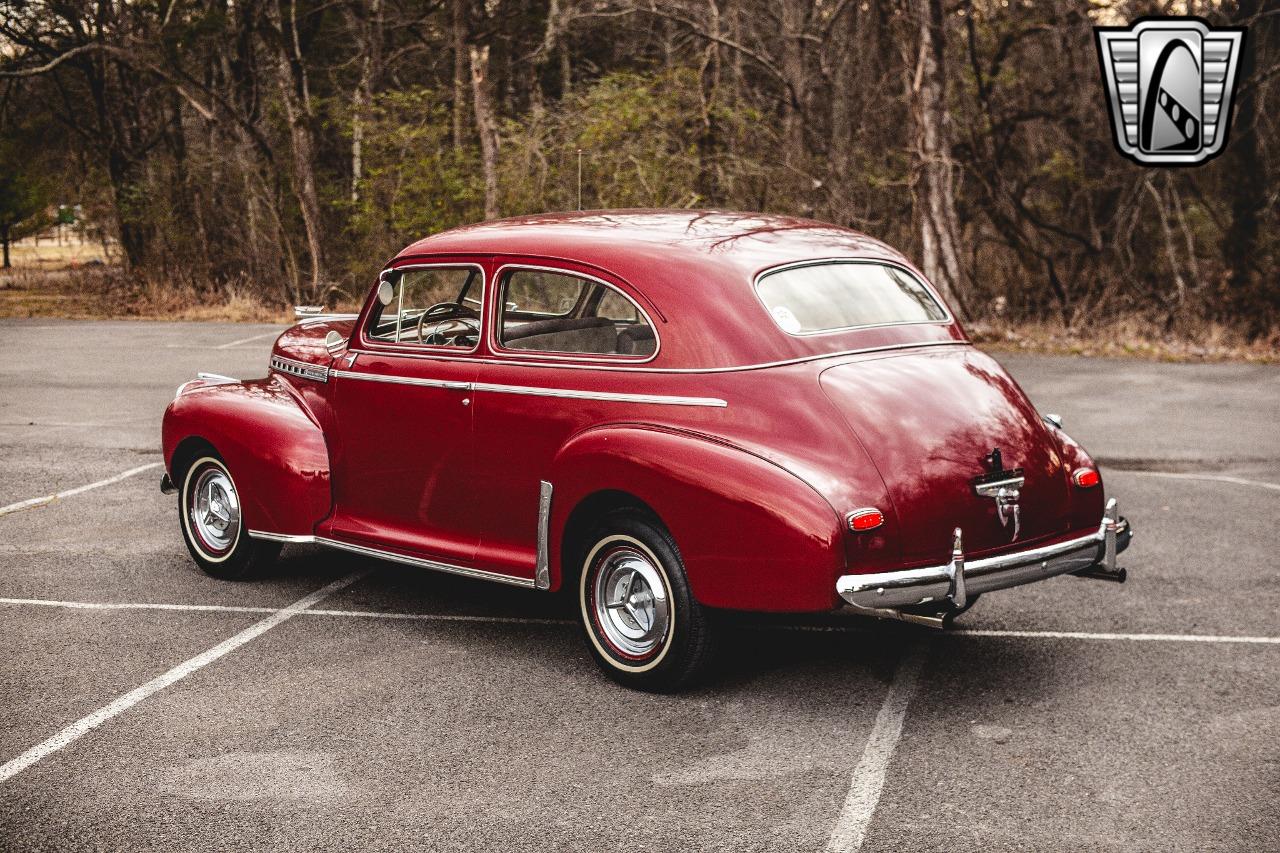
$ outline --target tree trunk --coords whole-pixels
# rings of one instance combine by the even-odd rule
[[[789,0],[782,5],[781,12],[783,26],[780,68],[788,89],[784,94],[782,124],[784,164],[793,168],[804,168],[806,156],[805,135],[805,111],[808,89],[808,77],[805,51],[808,43],[803,39],[806,29],[806,12],[798,0]]]
[[[381,70],[381,44],[383,25],[381,11],[381,0],[368,0],[367,16],[362,16],[358,22],[361,59],[361,72],[352,101],[351,178],[350,196],[352,203],[358,203],[360,196],[360,184],[363,177],[363,146],[366,115],[372,103],[375,79]]]
[[[1232,220],[1223,238],[1222,249],[1227,268],[1228,303],[1236,317],[1243,321],[1250,337],[1265,333],[1276,319],[1276,296],[1268,294],[1261,258],[1262,247],[1260,243],[1261,221],[1267,204],[1268,180],[1266,160],[1262,154],[1258,129],[1257,88],[1249,84],[1255,79],[1257,64],[1257,43],[1262,34],[1263,22],[1258,21],[1245,37],[1238,75],[1242,87],[1234,118],[1235,137],[1231,140],[1228,152],[1233,179],[1227,182],[1231,199]],[[1238,0],[1236,23],[1250,22],[1260,11],[1260,0]]]
[[[489,47],[472,45],[470,49],[470,62],[476,126],[480,139],[484,180],[484,219],[498,218],[497,183],[498,135],[496,117],[494,113],[490,74]]]
[[[451,11],[451,31],[454,64],[453,70],[452,140],[455,151],[460,150],[464,143],[464,127],[466,122],[468,62],[467,49],[467,27],[466,0],[453,0]]]
[[[7,269],[11,268],[10,253],[10,225],[5,225],[0,233],[0,240],[3,244],[3,268]]]
[[[141,207],[141,201],[147,196],[139,166],[131,161],[124,153],[116,150],[109,150],[107,155],[108,175],[110,179],[118,224],[120,246],[127,269],[137,269],[143,266],[147,258],[149,241],[149,227]]]
[[[945,19],[941,0],[912,0],[919,25],[919,39],[916,76],[912,86],[914,106],[918,128],[917,155],[919,162],[919,206],[924,272],[956,313],[963,318],[967,314],[958,247],[959,230],[954,191],[955,172],[950,149],[950,113],[947,100],[947,81],[945,67]]]
[[[289,130],[295,194],[303,221],[311,263],[311,276],[308,299],[322,298],[328,281],[315,170],[315,157],[311,123],[313,118],[308,84],[297,32],[294,2],[289,2],[289,18],[286,24],[280,0],[272,5],[280,35],[278,42],[278,82]]]

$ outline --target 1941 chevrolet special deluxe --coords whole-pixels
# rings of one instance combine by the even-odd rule
[[[1122,581],[1116,558],[1132,535],[1089,456],[1051,415],[1040,415],[1001,366],[974,347],[933,288],[901,254],[858,232],[807,220],[756,214],[674,211],[598,211],[517,218],[458,228],[413,243],[384,268],[359,314],[305,316],[276,340],[265,379],[242,381],[206,374],[182,386],[163,417],[164,489],[180,494],[181,532],[198,566],[219,578],[245,578],[275,557],[283,543],[314,543],[429,569],[575,596],[589,649],[604,671],[623,684],[651,690],[675,690],[704,668],[713,646],[716,610],[812,613],[848,606],[868,615],[941,625],[986,592],[1065,574]]]

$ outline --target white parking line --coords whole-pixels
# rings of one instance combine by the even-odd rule
[[[227,605],[200,605],[194,604],[89,602],[15,598],[0,598],[0,605],[29,606],[93,610],[146,610],[245,613],[274,613],[278,608],[266,607]],[[435,614],[371,611],[308,609],[299,615],[346,618],[355,617],[381,619],[420,621],[473,622],[508,624],[577,624],[572,619],[561,619],[455,614]]]
[[[977,629],[959,629],[946,633],[961,636],[1094,640],[1136,642],[1148,641],[1163,642],[1260,644],[1280,645],[1280,637],[1216,635],[1199,635],[1093,632],[993,630]]]
[[[0,508],[0,516],[6,515],[24,510],[46,505],[60,499],[79,494],[94,489],[120,482],[138,474],[161,466],[162,462],[153,462],[126,471],[103,480],[59,492],[52,495],[30,499],[5,506]]]
[[[356,582],[368,574],[367,570],[352,574],[331,583],[284,608],[275,611],[269,616],[212,648],[178,665],[65,728],[50,738],[28,750],[0,767],[0,783],[6,781],[47,756],[65,747],[98,726],[201,668],[215,661],[282,623],[305,611],[318,602]]]
[[[854,771],[847,796],[827,843],[826,851],[855,851],[860,849],[882,792],[889,763],[900,738],[908,705],[917,689],[925,656],[925,644],[919,641],[909,648],[898,668],[881,708],[878,713],[863,753]]]
[[[1220,635],[1016,630],[951,628],[945,631],[929,633],[929,637],[973,637],[1088,640],[1094,641],[1280,645],[1280,636]],[[45,607],[92,610],[147,610],[242,613],[276,613],[276,608],[259,606],[130,602],[93,602],[0,597],[0,605]],[[503,616],[323,609],[308,609],[299,615],[322,617],[385,619],[393,620],[544,625],[573,625],[578,623],[573,619]],[[765,630],[782,630],[786,631],[868,633],[877,622],[868,622],[862,625],[780,625],[758,626]]]
[[[1150,476],[1190,480],[1220,482],[1230,484],[1250,486],[1269,490],[1280,491],[1280,484],[1225,475],[1220,475],[1208,473],[1190,473],[1147,471],[1121,471],[1121,473],[1131,474],[1141,476]]]
[[[280,330],[274,330],[269,332],[263,333],[224,344],[215,346],[214,349],[222,350],[231,348],[239,345],[269,337],[274,337],[281,334]]]

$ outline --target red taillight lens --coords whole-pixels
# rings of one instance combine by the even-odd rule
[[[1082,488],[1089,488],[1097,486],[1100,482],[1100,475],[1095,469],[1089,468],[1080,468],[1073,471],[1072,479],[1075,485]]]
[[[876,508],[862,508],[848,514],[847,519],[848,528],[854,532],[866,532],[877,528],[883,524],[885,516]]]

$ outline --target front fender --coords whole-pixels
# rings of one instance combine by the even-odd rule
[[[843,544],[839,518],[830,504],[807,484],[779,466],[739,448],[695,434],[646,426],[628,425],[593,428],[572,438],[557,455],[552,465],[553,491],[549,551],[553,588],[561,584],[565,530],[573,509],[593,494],[607,490],[627,493],[642,501],[658,514],[680,549],[693,594],[704,605],[721,608],[782,612],[823,611],[836,607],[835,580],[843,572]]]
[[[291,535],[312,535],[316,524],[330,513],[331,502],[329,454],[321,427],[279,378],[216,384],[188,383],[165,411],[162,429],[165,468],[177,485],[183,473],[174,468],[194,461],[190,458],[174,459],[180,449],[194,447],[193,440],[207,442],[223,457],[237,486],[244,520],[249,529]]]

